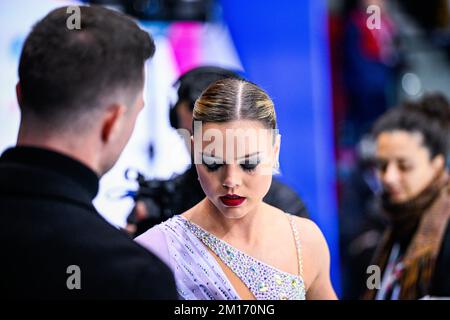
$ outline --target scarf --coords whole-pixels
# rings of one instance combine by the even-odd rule
[[[448,172],[444,171],[424,190],[417,196],[408,202],[397,204],[389,202],[387,195],[382,197],[382,204],[384,213],[389,219],[391,223],[384,233],[381,242],[376,250],[372,264],[379,266],[383,274],[390,253],[395,242],[402,242],[407,244],[405,254],[402,260],[404,268],[398,280],[401,288],[399,298],[403,300],[418,299],[428,294],[432,281],[433,273],[447,224],[450,218],[450,186]],[[367,290],[363,295],[363,299],[374,299],[377,290]]]

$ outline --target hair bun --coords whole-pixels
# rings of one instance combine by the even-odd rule
[[[429,93],[425,94],[422,98],[417,101],[409,102],[404,105],[405,108],[414,111],[421,113],[431,120],[437,120],[446,128],[450,128],[450,104],[446,97],[443,94],[435,92],[437,93]]]

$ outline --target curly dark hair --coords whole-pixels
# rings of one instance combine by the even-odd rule
[[[421,134],[423,138],[423,144],[429,150],[431,159],[438,155],[442,155],[446,158],[449,151],[450,127],[450,104],[446,97],[440,93],[427,93],[420,99],[416,101],[407,101],[398,107],[392,109],[379,118],[375,124],[373,130],[373,134],[375,138],[383,132],[389,131],[400,130],[411,132],[417,132]]]

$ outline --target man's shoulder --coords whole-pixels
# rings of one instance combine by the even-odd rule
[[[87,241],[82,241],[87,247],[75,243],[75,248],[81,260],[86,259],[85,249],[92,252],[92,260],[87,262],[92,266],[96,265],[92,275],[93,279],[97,277],[105,277],[111,279],[115,279],[117,287],[125,290],[129,290],[131,295],[137,298],[168,298],[166,299],[175,298],[173,277],[168,266],[161,261],[156,255],[146,249],[136,242],[131,239],[128,235],[112,226],[106,226],[101,227],[102,231],[93,236],[87,236]],[[100,227],[97,225],[93,231],[99,231]]]
[[[173,279],[169,268],[153,254],[132,240],[127,234],[113,226],[97,214],[93,212],[83,212],[79,209],[75,210],[71,209],[65,212],[59,212],[59,217],[52,219],[46,219],[40,223],[37,219],[32,227],[35,231],[20,234],[4,233],[1,237],[3,241],[0,246],[10,262],[0,268],[13,277],[16,288],[23,285],[21,278],[28,270],[33,270],[33,277],[37,279],[42,278],[49,278],[46,282],[49,297],[54,292],[61,292],[71,297],[72,293],[67,293],[64,288],[57,285],[65,282],[70,275],[66,271],[71,266],[78,268],[81,274],[82,284],[82,289],[79,293],[73,292],[73,297],[145,298],[175,298],[173,291],[171,296],[166,296],[163,287],[173,288]],[[29,292],[37,292],[39,287],[38,283],[33,283]],[[22,227],[27,230],[31,228],[31,223],[24,226],[15,225],[14,229]],[[17,257],[17,250],[22,253]]]

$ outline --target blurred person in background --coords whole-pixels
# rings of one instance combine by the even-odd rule
[[[387,110],[388,106],[393,104],[392,98],[396,90],[399,58],[396,43],[396,27],[394,22],[391,18],[388,9],[384,0],[346,0],[345,21],[343,40],[343,64],[342,75],[344,83],[346,108],[344,117],[345,121],[342,143],[354,147],[363,136],[369,132],[374,121]],[[380,11],[379,28],[369,28],[368,23],[369,15],[366,10],[370,6],[377,6]]]
[[[343,214],[340,221],[340,248],[342,268],[343,288],[343,294],[342,299],[358,299],[366,289],[367,267],[372,259],[375,250],[382,236],[383,232],[386,227],[386,220],[379,213],[379,202],[376,195],[380,193],[381,186],[376,174],[374,157],[376,144],[370,135],[366,135],[360,142],[357,147],[357,162],[355,168],[343,183],[342,187],[343,191],[341,196],[340,209]]]
[[[136,237],[153,226],[164,221],[177,213],[184,212],[204,199],[205,195],[200,185],[195,167],[191,165],[185,173],[165,182],[165,187],[159,189],[170,189],[170,196],[162,195],[158,196],[157,192],[146,192],[155,196],[151,197],[143,195],[138,197],[136,204],[127,220],[127,231]],[[196,100],[207,87],[216,81],[228,78],[242,79],[237,73],[223,68],[212,66],[201,66],[193,69],[180,76],[173,86],[177,89],[177,101],[170,109],[170,124],[175,129],[182,129],[192,135],[193,110]],[[295,191],[274,177],[267,195],[263,198],[265,202],[291,214],[302,217],[309,217],[304,204]],[[163,199],[167,198],[167,203],[161,203]]]
[[[130,137],[137,117],[143,107],[144,63],[154,54],[155,48],[152,38],[127,16],[105,8],[79,6],[81,29],[68,29],[67,22],[69,16],[67,7],[55,9],[35,25],[25,41],[20,58],[17,97],[21,112],[21,120],[16,147],[6,150],[0,158],[0,247],[2,253],[0,291],[9,298],[56,299],[177,299],[172,272],[157,257],[130,239],[127,235],[108,223],[96,210],[92,202],[98,191],[100,177],[114,165]]]
[[[367,289],[364,295],[365,299],[395,300],[400,299],[418,299],[428,296],[450,296],[450,278],[448,274],[450,267],[450,196],[449,173],[446,163],[449,148],[450,112],[450,104],[443,95],[435,93],[426,95],[418,101],[405,103],[383,115],[375,124],[373,131],[376,142],[376,159],[378,175],[382,185],[382,191],[380,198],[382,214],[388,218],[389,226],[385,231],[373,258],[372,264],[381,268],[381,284],[379,289]]]

